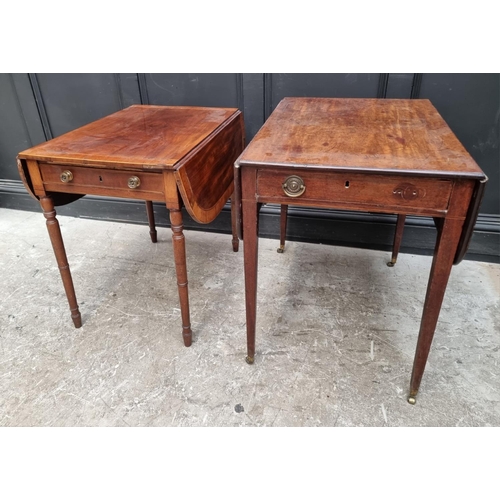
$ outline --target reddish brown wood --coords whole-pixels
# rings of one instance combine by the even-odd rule
[[[171,225],[174,257],[182,322],[182,334],[184,343],[187,348],[192,344],[192,334],[190,322],[187,270],[186,260],[185,239],[183,232],[182,205],[182,199],[177,188],[175,176],[172,172],[164,172],[164,181],[166,204],[169,213]]]
[[[479,209],[483,198],[485,186],[488,179],[485,175],[485,178],[474,183],[472,195],[464,227],[454,261],[455,266],[460,263],[464,257],[468,249],[469,244],[473,234],[475,224],[479,213]]]
[[[37,161],[21,159],[17,158],[17,164],[18,170],[21,180],[30,196],[38,202],[40,197],[44,192],[43,183],[41,179]],[[62,193],[52,193],[51,196],[55,206],[65,205],[77,200],[85,196],[84,194]],[[32,178],[28,165],[31,161],[34,165],[34,175],[40,177],[40,185],[38,189],[38,194],[35,194],[35,189],[33,185]]]
[[[239,248],[238,225],[238,211],[236,207],[236,202],[235,197],[233,192],[233,196],[231,198],[231,217],[232,239],[233,252],[238,252]]]
[[[61,276],[69,305],[73,322],[76,328],[82,327],[82,322],[77,301],[72,278],[58,221],[56,217],[56,213],[52,199],[48,196],[40,198],[40,203],[43,210],[44,217],[46,218],[46,224]]]
[[[243,247],[244,251],[244,264],[246,311],[247,345],[247,354],[246,361],[250,364],[254,363],[255,351],[256,316],[258,252],[258,205],[255,199],[255,169],[245,169],[242,173],[242,206],[244,243]]]
[[[22,152],[18,156],[18,165],[22,181],[31,194],[39,199],[51,194],[54,200],[61,204],[73,201],[86,194],[92,194],[145,200],[152,242],[157,241],[152,201],[166,201],[172,223],[173,243],[183,325],[183,336],[186,346],[191,344],[185,249],[181,210],[182,203],[197,222],[208,223],[216,217],[233,192],[233,164],[243,148],[244,133],[243,118],[240,110],[229,108],[146,106],[138,104]],[[64,273],[66,281],[71,279],[68,268]],[[67,288],[68,301],[73,299]]]
[[[242,219],[241,200],[242,196],[241,189],[241,185],[240,170],[236,163],[233,170],[234,178],[234,188],[232,198],[232,210],[234,209],[235,213],[236,225],[237,234],[239,239],[243,239]]]
[[[177,283],[180,302],[182,322],[182,333],[185,346],[188,347],[192,344],[192,334],[190,322],[187,270],[186,261],[185,240],[183,230],[182,212],[177,208],[169,208],[175,264],[177,279]]]
[[[415,360],[409,401],[414,403],[429,351],[451,267],[455,254],[460,255],[459,241],[468,240],[462,235],[471,233],[471,228],[464,225],[466,217],[468,225],[477,212],[478,184],[487,181],[484,174],[456,138],[430,102],[423,100],[392,100],[286,98],[278,106],[236,163],[236,196],[242,200],[247,320],[247,340],[248,356],[253,360],[255,348],[258,224],[257,207],[259,203],[270,203],[368,211],[399,214],[393,257],[398,253],[406,214],[435,216],[439,232],[428,288]]]
[[[441,229],[438,234],[426,295],[412,373],[410,387],[410,398],[415,398],[419,389],[433,338],[455,254],[459,241],[464,221],[455,219],[445,219]]]
[[[402,214],[398,214],[397,221],[395,231],[391,261],[386,264],[390,267],[393,267],[397,261],[397,259],[402,239],[406,215]]]
[[[351,171],[381,170],[387,172],[414,174],[484,178],[484,174],[450,129],[428,99],[364,99],[294,98],[290,97],[282,100],[245,150],[239,160],[240,165],[248,164],[272,166],[281,165],[344,169]]]
[[[286,237],[287,221],[288,209],[288,205],[284,204],[281,205],[280,214],[280,246],[277,250],[279,254],[284,252]]]
[[[197,222],[208,223],[215,219],[234,190],[233,179],[233,164],[243,149],[243,118],[241,113],[237,112],[222,126],[218,130],[216,135],[212,135],[178,163],[175,174],[187,211]]]
[[[179,160],[191,152],[210,136],[225,122],[238,111],[233,108],[214,108],[171,106],[134,105],[29,149],[19,154],[19,158],[62,163],[114,168],[122,169],[124,167],[143,170],[151,169],[156,170],[175,169]]]
[[[152,242],[155,243],[157,242],[157,233],[156,229],[154,211],[152,201],[146,201],[146,207],[149,227],[150,229],[149,234],[150,232],[150,237]]]
[[[59,192],[89,194],[94,194],[104,196],[113,196],[154,201],[163,201],[165,197],[163,187],[163,173],[157,172],[120,171],[116,169],[105,169],[94,167],[85,167],[43,163],[39,163],[39,167],[43,181],[44,189],[51,192]],[[61,177],[62,172],[71,172],[72,180],[68,182],[62,182]],[[129,187],[129,180],[136,176],[140,182],[138,186],[133,188]]]
[[[39,196],[45,196],[45,191],[41,174],[39,167],[38,162],[33,160],[26,160],[28,172],[29,179],[26,179],[22,176],[23,183],[24,182],[34,189],[28,189],[29,191],[38,195]]]
[[[261,169],[258,174],[257,181],[257,191],[258,201],[287,204],[293,199],[293,203],[308,206],[320,202],[329,205],[333,199],[337,205],[341,207],[370,211],[384,210],[403,211],[416,214],[443,214],[448,206],[448,201],[452,188],[453,182],[445,179],[434,179],[411,176],[393,175],[383,175],[379,173],[361,174],[318,171],[301,167],[293,170],[273,169]],[[302,180],[305,187],[303,194],[292,199],[285,193],[283,185],[291,175],[296,176]]]

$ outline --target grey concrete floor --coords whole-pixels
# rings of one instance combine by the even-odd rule
[[[42,214],[0,209],[0,426],[500,426],[500,327],[499,323],[500,265],[465,261],[453,269],[421,389],[415,407],[406,402],[413,357],[430,266],[431,257],[402,254],[395,268],[385,266],[390,254],[383,252],[289,242],[283,255],[276,253],[277,241],[260,239],[256,362],[251,366],[244,362],[246,346],[242,244],[239,253],[232,253],[231,236],[186,230],[190,300],[194,342],[190,348],[183,347],[170,230],[160,228],[158,244],[152,244],[145,226],[59,217],[83,319],[83,328],[74,329]]]

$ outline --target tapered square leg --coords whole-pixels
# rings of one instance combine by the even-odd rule
[[[429,279],[415,355],[410,385],[409,403],[415,404],[417,395],[426,364],[434,334],[454,258],[461,234],[463,224],[463,220],[445,219],[441,230],[438,235],[432,264]]]
[[[237,224],[238,224],[237,215],[236,203],[234,193],[231,199],[231,215],[232,237],[232,244],[234,252],[238,252],[239,248],[239,242]]]
[[[284,251],[285,244],[286,238],[287,220],[288,210],[288,205],[281,204],[280,217],[280,246],[277,250],[278,253],[283,253]]]
[[[255,351],[256,315],[257,293],[258,242],[258,204],[253,201],[243,201],[242,207],[244,240],[244,264],[245,286],[246,316],[247,340],[247,354],[246,361],[250,364],[254,363]]]
[[[46,219],[46,223],[49,235],[55,255],[71,312],[71,316],[75,327],[79,329],[82,325],[81,316],[77,302],[72,278],[59,225],[56,215],[53,201],[51,197],[41,197],[40,203],[43,210],[43,214]]]
[[[387,266],[392,267],[394,266],[397,260],[402,239],[406,215],[402,214],[398,214],[395,232],[393,245],[392,256],[391,261],[387,263]]]

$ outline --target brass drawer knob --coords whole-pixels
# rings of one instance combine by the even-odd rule
[[[60,180],[65,183],[67,183],[73,180],[73,175],[71,171],[67,170],[64,170],[60,175]]]
[[[140,180],[137,176],[133,176],[128,179],[128,186],[130,189],[134,189],[140,186]]]
[[[304,182],[302,178],[298,176],[293,175],[288,177],[282,185],[283,190],[287,196],[292,197],[298,197],[302,195],[305,191],[306,187],[305,188]]]

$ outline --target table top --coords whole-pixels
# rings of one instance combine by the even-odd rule
[[[435,175],[484,179],[485,175],[456,137],[428,99],[389,99],[310,98],[289,97],[282,100],[237,161],[238,165],[248,165],[278,167],[314,167],[364,172],[368,171],[418,175]]]
[[[105,166],[127,165],[158,170],[174,170],[178,162],[201,143],[206,140],[225,122],[239,110],[231,108],[219,108],[176,106],[134,105],[19,153],[18,158],[52,162],[57,161],[70,164]]]

